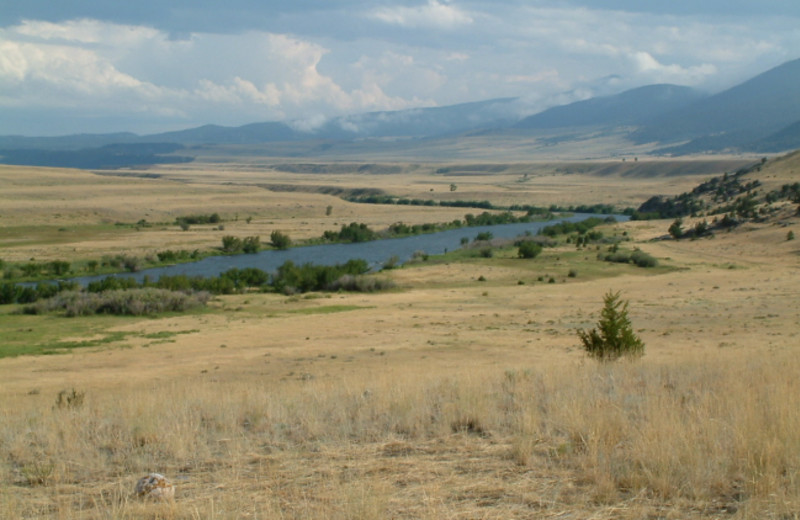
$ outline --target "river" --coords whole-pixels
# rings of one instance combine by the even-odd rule
[[[494,238],[513,238],[529,233],[535,235],[543,227],[564,221],[577,222],[594,216],[604,218],[608,216],[578,213],[571,216],[547,221],[458,228],[427,234],[357,243],[339,244],[327,244],[297,247],[286,250],[265,250],[255,254],[213,256],[194,262],[147,269],[134,273],[123,273],[112,275],[98,275],[70,279],[83,286],[109,276],[132,277],[140,281],[146,276],[153,280],[166,276],[184,275],[191,276],[213,277],[233,268],[257,268],[267,272],[274,271],[287,260],[299,265],[306,263],[325,265],[343,264],[352,259],[365,259],[372,269],[378,269],[394,256],[400,265],[409,260],[415,252],[420,251],[430,255],[440,254],[460,248],[463,237],[471,241],[481,232],[491,232]],[[614,215],[618,222],[628,220],[628,216]]]

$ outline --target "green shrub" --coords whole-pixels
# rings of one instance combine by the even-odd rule
[[[126,255],[121,258],[122,265],[128,272],[136,272],[140,269],[140,265],[141,261],[138,257]]]
[[[391,289],[395,287],[395,282],[384,278],[378,278],[373,276],[355,275],[348,274],[341,277],[335,281],[330,285],[329,289],[333,291],[366,292],[377,292]]]
[[[355,243],[376,240],[378,237],[377,233],[371,229],[365,224],[359,224],[354,222],[347,225],[342,225],[340,232],[328,231],[323,232],[323,239],[327,241],[338,242],[346,242]]]
[[[623,251],[615,251],[615,252],[605,255],[604,260],[609,262],[620,263],[630,263],[630,253]]]
[[[35,276],[39,274],[42,269],[42,265],[32,262],[24,264],[20,266],[20,268],[24,276]]]
[[[536,257],[541,253],[543,248],[541,244],[530,240],[524,240],[519,244],[518,255],[521,258],[528,259],[532,259]]]
[[[425,251],[421,250],[416,250],[412,255],[411,261],[427,261],[429,258],[429,256]]]
[[[291,240],[289,236],[279,231],[273,231],[270,236],[270,244],[275,248],[281,250],[285,250],[291,248]]]
[[[64,291],[52,297],[38,302],[23,309],[26,314],[40,314],[63,311],[67,317],[71,317],[98,314],[127,315],[141,316],[169,312],[182,312],[205,304],[209,297],[207,293],[196,293],[190,294],[154,288],[141,288],[139,289],[114,290],[97,293],[90,293],[75,291]]]
[[[197,215],[189,215],[176,218],[175,222],[183,228],[184,223],[186,225],[188,230],[188,225],[197,224],[215,224],[220,223],[222,219],[218,213],[211,213],[213,214]]]
[[[607,217],[605,220],[597,217],[591,217],[579,222],[563,222],[546,226],[539,231],[539,234],[553,238],[560,235],[570,234],[576,232],[581,235],[585,234],[591,229],[604,223],[612,223],[616,220],[612,217]]]
[[[382,269],[385,270],[389,270],[393,269],[397,267],[399,263],[399,257],[395,255],[387,259],[383,264]]]
[[[642,251],[637,249],[630,256],[630,261],[639,267],[647,268],[654,267],[658,266],[658,260],[654,257]]]
[[[253,254],[257,253],[260,249],[260,237],[256,236],[248,236],[243,239],[242,244],[242,251],[247,254]]]
[[[344,264],[339,264],[330,266],[316,265],[308,263],[299,266],[291,261],[287,261],[278,268],[272,280],[272,284],[275,290],[286,294],[303,293],[311,291],[329,290],[333,287],[334,283],[345,275],[361,275],[369,272],[369,266],[365,260],[358,259],[349,261]]]
[[[222,236],[222,250],[227,253],[237,253],[241,251],[243,246],[242,241],[240,238],[233,236]]]
[[[608,292],[604,297],[604,306],[597,327],[587,332],[581,329],[577,331],[584,349],[590,357],[603,361],[613,361],[623,356],[628,357],[641,357],[644,353],[644,342],[634,333],[628,314],[628,302],[620,300],[620,293]]]
[[[631,252],[617,250],[602,257],[605,261],[617,263],[631,263],[639,267],[648,268],[658,266],[658,260],[654,257],[638,249]]]
[[[55,260],[48,263],[47,267],[53,275],[58,276],[62,276],[70,272],[71,268],[71,264],[66,261]]]
[[[680,239],[684,234],[683,227],[683,222],[681,218],[677,218],[670,226],[668,229],[669,234],[675,239]]]
[[[0,305],[17,303],[22,304],[29,304],[43,298],[48,298],[53,296],[62,291],[72,290],[76,290],[78,286],[76,282],[62,281],[55,283],[39,283],[34,287],[21,285],[12,283],[0,283]]]
[[[709,225],[707,221],[703,220],[704,221],[698,221],[695,225],[692,230],[692,235],[695,237],[701,237],[706,235],[710,233]]]

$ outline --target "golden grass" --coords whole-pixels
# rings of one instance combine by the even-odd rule
[[[138,172],[118,171],[100,175],[86,171],[0,165],[0,258],[7,261],[98,259],[105,255],[128,254],[143,256],[167,249],[207,250],[220,246],[223,235],[260,236],[265,243],[272,231],[282,231],[295,240],[318,238],[325,232],[357,220],[381,231],[397,221],[413,224],[450,222],[476,210],[460,208],[351,204],[337,197],[314,192],[321,189],[378,189],[399,197],[444,200],[490,200],[497,205],[530,204],[539,206],[607,203],[622,207],[636,207],[653,194],[674,195],[688,190],[707,178],[749,163],[748,159],[683,161],[643,160],[637,163],[603,162],[479,164],[475,166],[442,163],[426,164],[398,163],[384,166],[394,173],[369,175],[334,164],[329,166],[335,173],[288,173],[275,168],[286,161],[277,158],[265,164],[263,160],[253,163],[196,163],[162,166]],[[184,232],[174,222],[177,217],[189,214],[209,214],[217,211],[222,217],[224,230],[215,225],[194,226]],[[137,230],[130,226],[143,219],[155,225]],[[270,191],[269,186],[290,186],[297,191]],[[434,173],[441,168],[451,168],[447,175]]]
[[[642,518],[793,517],[800,506],[797,486],[799,365],[795,355],[800,312],[793,304],[798,272],[767,260],[742,234],[723,235],[713,240],[680,243],[690,268],[650,277],[632,269],[613,278],[518,286],[515,275],[491,270],[486,283],[476,282],[475,266],[454,264],[401,269],[391,273],[405,290],[396,293],[307,298],[249,295],[222,298],[215,313],[114,323],[114,330],[138,332],[123,350],[77,351],[68,356],[6,359],[0,362],[3,391],[0,427],[0,504],[19,517],[42,518],[537,518],[544,517]],[[575,328],[589,326],[596,320],[603,292],[613,286],[631,300],[631,319],[648,346],[643,361],[602,366],[588,361],[578,349]],[[151,470],[164,472],[179,486],[175,503],[142,503],[129,496],[136,478]],[[86,391],[85,404],[75,409],[54,407],[59,389]],[[143,336],[162,331],[191,331],[174,337],[174,343],[154,344]],[[691,249],[704,247],[713,257],[711,262]],[[437,288],[431,282],[445,276],[451,281]]]
[[[28,396],[2,409],[3,485],[0,502],[16,518],[269,518],[504,518],[556,516],[638,518],[649,516],[710,518],[738,510],[740,519],[796,514],[800,505],[797,471],[800,466],[798,404],[800,367],[794,355],[780,354],[770,358],[744,353],[722,359],[700,356],[675,363],[621,363],[609,366],[580,362],[545,368],[464,370],[448,377],[393,366],[371,376],[275,381],[269,379],[221,382],[195,377],[136,385],[118,384],[113,390],[91,393],[82,407],[55,409],[50,395]],[[137,477],[155,468],[170,475],[179,487],[174,504],[142,503],[129,495]]]
[[[650,241],[665,234],[669,221],[636,222],[617,226],[635,239],[633,243],[672,268],[656,272],[625,266],[594,265],[592,255],[575,260],[573,247],[547,252],[533,262],[499,258],[471,263],[423,263],[389,272],[400,289],[390,293],[286,296],[254,294],[221,297],[207,313],[153,318],[90,318],[64,326],[72,341],[120,334],[122,340],[57,356],[0,359],[0,509],[7,518],[99,519],[372,518],[689,518],[800,518],[800,365],[796,353],[800,330],[798,242],[785,240],[799,219],[786,217],[782,225],[766,222],[698,241]],[[619,290],[630,303],[630,317],[647,350],[641,361],[600,365],[584,358],[574,330],[594,326],[607,290]],[[166,474],[178,487],[173,503],[144,502],[131,497],[136,480],[150,470]],[[39,324],[46,325],[48,342],[57,325],[54,317],[4,316],[0,323],[21,339]],[[58,391],[74,389],[85,396],[82,405],[57,407]],[[330,200],[319,195],[298,194],[304,200],[318,212]],[[351,207],[378,223],[389,217],[368,206]],[[437,222],[420,208],[410,208],[408,216]],[[576,278],[565,277],[572,261],[583,262]],[[543,274],[557,276],[555,285],[536,281]],[[103,239],[86,251],[105,248]],[[766,174],[787,177],[786,169]],[[237,194],[223,195],[233,206]],[[483,194],[499,192],[493,184]]]

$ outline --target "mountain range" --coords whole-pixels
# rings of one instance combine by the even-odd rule
[[[610,96],[598,97],[554,107],[526,117],[520,115],[523,103],[520,98],[503,98],[441,107],[375,112],[337,117],[315,126],[300,121],[255,123],[237,127],[210,125],[178,131],[140,136],[132,133],[86,134],[55,137],[0,136],[0,162],[15,164],[37,164],[56,165],[61,161],[73,166],[81,163],[80,158],[93,153],[117,157],[116,165],[125,163],[126,145],[130,146],[131,161],[163,162],[162,148],[141,145],[159,143],[187,146],[208,145],[254,145],[270,143],[325,143],[329,146],[358,142],[362,149],[369,149],[370,143],[403,142],[403,149],[413,155],[414,142],[425,142],[427,146],[439,139],[453,140],[463,136],[490,134],[497,138],[508,136],[544,139],[554,136],[573,136],[614,134],[623,136],[631,148],[646,146],[652,152],[672,155],[727,152],[780,152],[800,147],[800,63],[798,59],[783,64],[720,93],[709,94],[687,87],[665,84],[645,86]],[[36,150],[64,153],[36,154]],[[168,162],[191,159],[181,156]],[[187,150],[169,149],[183,155]]]

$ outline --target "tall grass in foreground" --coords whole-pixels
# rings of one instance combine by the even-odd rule
[[[394,465],[414,464],[417,445],[490,441],[502,449],[491,462],[512,473],[551,473],[577,485],[584,499],[553,497],[561,509],[628,503],[633,498],[669,508],[710,512],[713,504],[724,504],[742,518],[795,517],[800,510],[800,362],[793,356],[762,357],[743,355],[734,358],[677,362],[666,366],[646,363],[582,364],[549,370],[475,371],[458,378],[416,375],[411,371],[350,379],[270,382],[254,378],[233,383],[187,381],[88,393],[82,405],[58,408],[44,394],[4,400],[0,412],[0,508],[12,518],[237,518],[246,513],[257,518],[374,518],[410,515],[420,496],[441,497],[428,517],[458,513],[459,504],[443,483],[420,482],[416,490],[391,479],[395,466],[386,464],[387,479],[354,468],[346,479],[326,467],[366,467],[376,445],[391,453]],[[130,498],[125,484],[149,471],[161,471],[174,478],[182,474],[192,484],[180,485],[175,504],[144,505]],[[315,461],[315,468],[286,462],[301,453]],[[484,512],[482,518],[501,518],[508,512]],[[473,488],[486,476],[475,472]],[[209,495],[216,488],[227,492]]]

